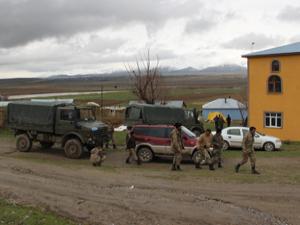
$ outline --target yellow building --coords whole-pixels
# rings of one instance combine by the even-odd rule
[[[248,108],[248,120],[249,126],[255,126],[257,130],[263,133],[281,138],[283,140],[300,141],[300,55],[300,42],[292,44],[257,52],[255,52],[242,56],[248,58]]]

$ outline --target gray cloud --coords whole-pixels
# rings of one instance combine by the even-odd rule
[[[282,40],[279,36],[273,37],[264,35],[264,34],[249,33],[235,38],[227,42],[222,44],[223,47],[231,49],[250,50],[251,48],[254,49],[260,49],[276,45],[281,45],[279,44],[283,41]],[[254,42],[254,45],[251,44]]]
[[[300,20],[300,7],[286,6],[278,15],[278,19],[289,22],[299,22]]]
[[[217,22],[211,19],[201,18],[199,19],[193,19],[188,21],[185,28],[185,31],[189,33],[202,33],[207,31],[213,28],[217,23]]]
[[[88,32],[108,27],[117,27],[132,23],[143,23],[150,27],[157,27],[169,19],[186,17],[198,13],[201,5],[198,1],[172,1],[158,0],[154,1],[150,0],[91,0],[87,1],[77,0],[0,0],[0,7],[0,29],[1,33],[0,40],[0,48],[8,48],[26,44],[32,41],[53,37],[70,36],[82,32]]]

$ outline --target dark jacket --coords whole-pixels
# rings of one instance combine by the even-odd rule
[[[133,134],[134,133],[130,133],[128,132],[126,136],[126,149],[131,149],[136,147],[136,143],[135,138]]]

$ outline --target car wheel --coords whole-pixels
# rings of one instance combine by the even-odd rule
[[[224,141],[223,150],[225,150],[225,151],[229,149],[230,147],[229,143],[226,141]]]
[[[31,149],[32,145],[32,141],[28,136],[27,134],[20,134],[22,135],[18,135],[16,139],[16,145],[17,149],[21,152],[29,152]]]
[[[40,144],[43,149],[47,149],[52,147],[54,144],[53,142],[48,142],[40,141]]]
[[[196,162],[196,157],[199,155],[200,158],[200,151],[199,150],[195,150],[193,153],[192,158],[192,160],[195,164]]]
[[[64,149],[65,153],[68,158],[77,159],[81,157],[83,153],[83,147],[80,141],[76,139],[69,139],[65,144]]]
[[[271,152],[269,151],[274,151],[275,149],[275,145],[274,144],[270,142],[266,142],[263,146],[263,149],[266,151]]]
[[[140,158],[141,161],[145,163],[146,162],[151,162],[153,160],[154,156],[154,155],[151,149],[147,147],[143,147],[139,148],[137,153],[139,158]]]

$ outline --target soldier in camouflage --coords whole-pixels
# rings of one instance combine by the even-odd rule
[[[170,135],[171,141],[171,149],[174,154],[173,158],[173,162],[171,170],[175,171],[176,170],[181,170],[180,165],[182,158],[182,152],[184,148],[181,131],[181,124],[179,123],[177,123],[173,126],[175,126]]]
[[[213,137],[210,129],[206,129],[205,133],[201,134],[197,141],[197,146],[198,152],[195,159],[195,168],[197,169],[201,169],[201,163],[206,163],[209,165],[209,169],[211,170],[215,170],[214,169],[212,158],[212,155],[210,151],[210,149],[212,146],[212,139]]]
[[[242,155],[242,161],[235,166],[235,170],[238,174],[239,170],[240,166],[241,166],[246,163],[247,163],[249,157],[250,159],[252,171],[252,174],[260,174],[255,168],[256,159],[255,156],[254,143],[254,139],[256,131],[256,129],[255,127],[251,127],[249,131],[245,136],[243,139],[243,143],[242,148],[243,148]]]
[[[106,157],[104,153],[102,148],[100,146],[96,146],[98,147],[93,148],[90,153],[90,161],[91,161],[93,166],[101,166],[102,162],[104,161]]]
[[[218,163],[218,168],[222,168],[222,153],[224,142],[223,138],[221,134],[222,129],[217,129],[216,134],[213,136],[212,140],[213,150],[213,159],[214,163]]]

